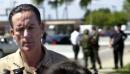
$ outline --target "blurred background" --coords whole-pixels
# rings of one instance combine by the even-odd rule
[[[0,57],[2,57],[10,53],[15,52],[17,48],[17,44],[15,44],[15,42],[11,37],[9,31],[10,33],[10,28],[8,20],[8,15],[12,8],[20,4],[27,3],[35,5],[40,11],[42,20],[46,25],[45,27],[43,39],[45,39],[43,42],[48,49],[52,49],[57,52],[59,52],[70,58],[74,58],[70,41],[70,35],[74,29],[74,27],[80,27],[80,31],[82,33],[85,29],[89,29],[91,31],[92,26],[94,25],[98,27],[98,31],[100,36],[99,44],[101,45],[100,50],[101,48],[100,55],[103,61],[109,62],[108,60],[112,58],[112,50],[109,49],[112,49],[108,47],[109,45],[109,37],[111,34],[116,24],[122,24],[122,29],[128,36],[127,40],[125,42],[126,48],[125,53],[126,53],[130,52],[129,47],[130,49],[130,0],[0,0]],[[84,58],[83,57],[81,50],[79,56],[80,59]],[[126,61],[128,58],[128,56],[126,60],[126,56],[125,59]],[[106,65],[108,64],[104,63],[102,63]],[[124,63],[128,63],[128,60],[127,62]]]
[[[84,29],[88,29],[91,30],[92,25],[96,25],[98,28],[98,29],[100,36],[108,36],[111,34],[111,30],[112,32],[114,26],[118,24],[122,24],[122,28],[129,36],[130,34],[130,22],[129,24],[130,17],[130,13],[129,15],[130,9],[130,4],[129,0],[0,0],[0,35],[9,36],[10,34],[9,35],[8,15],[11,9],[16,6],[23,3],[29,3],[34,5],[38,7],[40,11],[42,20],[45,21],[46,27],[45,31],[46,33],[46,39],[44,43],[49,44],[70,44],[70,39],[69,41],[70,35],[70,34],[73,30],[75,26],[79,26],[81,31],[80,32],[82,33]]]

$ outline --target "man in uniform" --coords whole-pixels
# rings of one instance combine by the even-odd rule
[[[94,55],[95,63],[97,62],[99,66],[100,69],[102,69],[102,66],[101,61],[99,55],[99,42],[98,44],[99,40],[99,36],[98,32],[95,25],[94,27],[93,25],[92,30],[91,36],[92,50],[94,51]]]
[[[16,71],[18,69],[23,70],[23,74],[43,74],[48,67],[53,64],[58,62],[68,60],[67,58],[57,53],[46,49],[43,45],[41,41],[43,31],[44,27],[44,24],[42,24],[39,11],[38,10],[36,7],[30,4],[21,4],[13,9],[9,15],[9,20],[11,28],[11,34],[12,36],[16,41],[19,47],[19,48],[16,52],[9,55],[1,59],[0,60],[0,74],[2,74],[4,69],[5,69],[11,72],[11,74],[13,74],[13,71]]]
[[[92,50],[91,45],[91,43],[89,35],[89,30],[84,30],[83,34],[80,41],[80,44],[82,48],[84,57],[85,65],[85,67],[89,68],[88,67],[88,58],[89,58],[91,54],[91,48]]]
[[[88,58],[90,57],[93,69],[92,67],[93,71],[94,69],[94,74],[98,74],[98,72],[96,68],[95,61],[95,55],[91,41],[91,39],[89,35],[89,30],[84,30],[83,34],[80,40],[80,44],[83,50],[83,52],[85,63],[85,67],[88,68]]]

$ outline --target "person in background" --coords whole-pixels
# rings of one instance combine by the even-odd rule
[[[99,46],[100,48],[99,43],[99,34],[95,25],[94,27],[93,25],[92,29],[91,38],[92,50],[94,51],[95,63],[97,62],[99,66],[100,69],[102,69],[102,66],[99,54]]]
[[[115,63],[114,69],[118,69],[119,67],[118,65],[120,61],[120,66],[122,69],[123,67],[123,60],[124,46],[124,42],[127,37],[127,36],[121,29],[121,24],[120,24],[116,26],[115,29],[112,33],[110,37],[110,47],[113,47],[114,51],[113,49],[114,59],[114,65]]]
[[[45,74],[92,74],[91,71],[86,68],[82,66],[78,63],[74,61],[65,61],[55,64],[49,68]]]
[[[44,74],[44,73],[48,68],[50,66],[53,64],[63,61],[67,60],[69,59],[60,54],[50,50],[47,50],[46,47],[42,44],[41,39],[42,38],[45,24],[41,22],[40,14],[39,10],[37,8],[31,4],[22,4],[17,6],[10,12],[9,17],[9,21],[11,28],[11,34],[12,36],[16,41],[19,47],[19,48],[16,52],[9,55],[0,59],[0,74],[2,74],[3,70],[8,70],[13,74],[13,72],[16,72],[16,70],[22,70],[23,74]]]
[[[48,33],[44,32],[42,37],[42,41],[44,45],[46,42],[47,34]]]
[[[74,59],[77,60],[78,58],[78,56],[80,48],[79,41],[80,43],[80,31],[79,33],[80,29],[79,27],[75,27],[73,32],[71,33],[70,40],[73,48],[74,54]]]
[[[87,29],[83,31],[83,34],[80,40],[80,46],[82,47],[84,58],[85,63],[85,67],[88,68],[88,58],[93,56],[90,55],[92,55],[91,52],[92,48],[90,47],[92,47],[89,34],[89,29],[88,31]]]

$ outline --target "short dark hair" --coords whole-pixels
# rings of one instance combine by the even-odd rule
[[[9,19],[8,17],[10,25],[13,29],[12,17],[13,15],[19,12],[26,11],[31,11],[35,13],[33,14],[35,14],[37,19],[40,24],[41,22],[41,16],[39,11],[38,8],[37,8],[31,4],[22,4],[18,6],[17,6],[14,8],[12,10],[9,15]]]
[[[121,27],[123,25],[121,24],[117,24],[117,27]]]
[[[56,64],[49,68],[47,72],[45,73],[48,74],[92,74],[88,69],[82,66],[76,62],[72,61],[63,61],[61,62]]]
[[[92,30],[97,30],[96,26],[92,26]]]

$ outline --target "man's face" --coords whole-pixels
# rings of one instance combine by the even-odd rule
[[[119,26],[115,26],[115,30],[120,31],[121,29],[121,27]]]
[[[37,48],[41,43],[41,36],[42,32],[41,23],[40,25],[36,17],[36,16],[33,12],[29,11],[25,11],[17,13],[12,16],[13,30],[12,28],[11,32],[14,38],[17,42],[20,47],[21,50],[24,51],[29,51],[34,49],[38,49]]]

